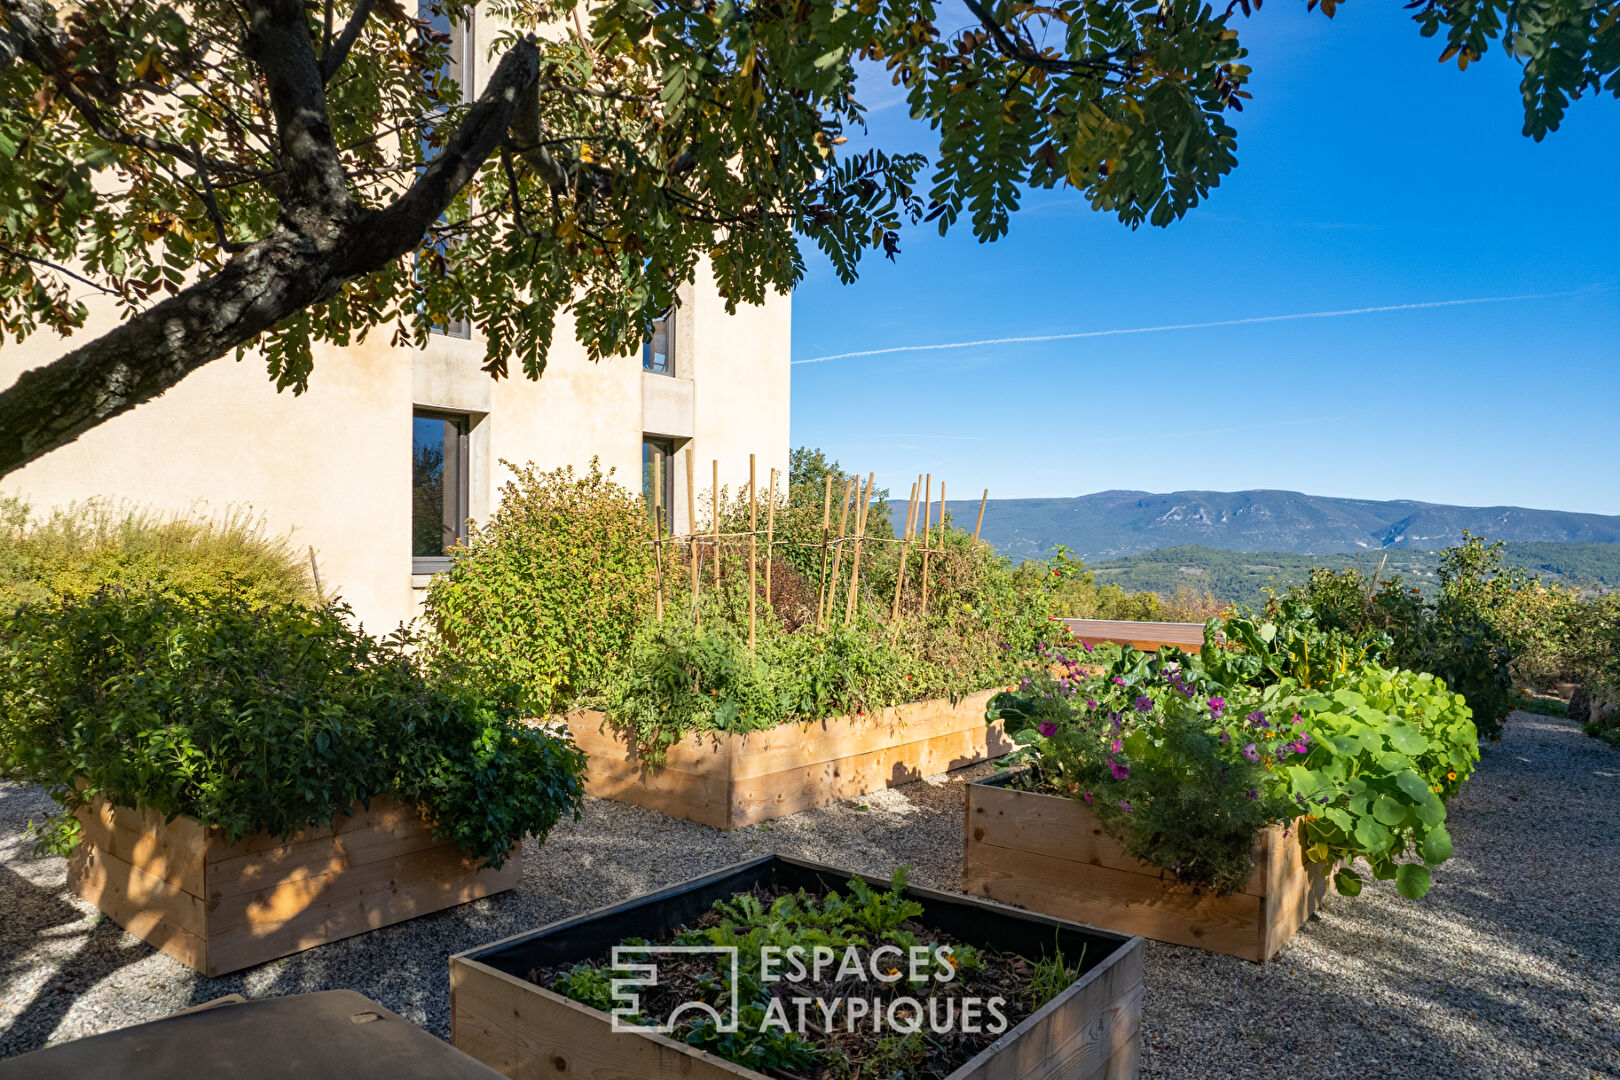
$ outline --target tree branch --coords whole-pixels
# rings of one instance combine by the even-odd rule
[[[1009,59],[1053,73],[1067,73],[1088,72],[1099,75],[1123,75],[1125,71],[1119,60],[1134,54],[1138,50],[1119,50],[1081,59],[1061,59],[1038,52],[1018,41],[996,20],[980,0],[963,0],[964,5],[990,35],[998,52]]]
[[[328,46],[321,60],[322,78],[323,84],[329,82],[341,68],[359,35],[373,8],[375,0],[358,0],[356,9],[334,44],[330,40],[330,22],[328,22]]]
[[[248,13],[250,28],[245,49],[264,75],[277,128],[282,169],[286,176],[287,189],[284,210],[302,231],[333,227],[351,214],[352,204],[346,178],[330,126],[320,65],[317,61],[302,3],[297,0],[250,0]]]

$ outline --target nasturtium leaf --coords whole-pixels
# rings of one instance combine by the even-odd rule
[[[1397,786],[1415,803],[1421,803],[1432,797],[1433,793],[1427,781],[1416,772],[1410,769],[1406,769],[1396,774],[1395,779]]]
[[[1356,871],[1346,867],[1338,869],[1334,876],[1335,887],[1340,894],[1352,897],[1359,895],[1362,889],[1362,879]]]
[[[1329,806],[1324,809],[1321,816],[1335,825],[1347,834],[1352,832],[1355,824],[1354,819],[1342,808],[1335,806]]]
[[[1407,863],[1398,866],[1395,877],[1397,890],[1406,898],[1416,900],[1425,895],[1431,889],[1431,874],[1426,866],[1416,863]]]
[[[1387,737],[1392,748],[1408,756],[1415,756],[1423,753],[1429,749],[1429,742],[1415,726],[1404,722],[1396,722],[1387,726]]]
[[[1392,841],[1392,836],[1388,829],[1373,817],[1362,817],[1357,823],[1353,836],[1366,852],[1387,851]]]
[[[1382,795],[1375,802],[1372,809],[1373,816],[1378,822],[1391,827],[1398,826],[1406,820],[1407,808],[1401,802],[1387,795]]]
[[[1452,842],[1446,829],[1442,826],[1428,829],[1419,845],[1420,853],[1425,862],[1430,865],[1436,865],[1451,857],[1453,851]]]

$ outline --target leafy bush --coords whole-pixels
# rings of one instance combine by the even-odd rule
[[[0,612],[0,773],[44,786],[65,811],[47,827],[42,847],[64,853],[77,841],[77,823],[68,813],[100,796],[119,806],[139,806],[221,827],[230,841],[264,830],[281,837],[329,821],[382,794],[421,808],[437,834],[497,867],[524,834],[540,837],[581,802],[583,756],[569,744],[522,724],[513,710],[471,688],[453,672],[426,673],[402,635],[380,643],[353,628],[339,607],[315,608],[279,601],[258,603],[241,594],[103,591],[75,604]]]
[[[471,526],[468,543],[452,552],[450,568],[434,577],[427,591],[425,615],[434,632],[430,646],[436,657],[455,657],[472,677],[510,693],[534,714],[546,714],[568,706],[583,693],[599,689],[627,656],[638,625],[651,613],[654,566],[643,499],[619,485],[593,461],[588,471],[577,477],[571,467],[547,472],[513,466],[514,476],[501,489],[501,505],[486,527]]]
[[[269,535],[263,522],[238,509],[213,518],[166,514],[98,498],[57,510],[40,519],[19,499],[0,496],[0,610],[10,610],[20,605],[82,600],[109,586],[138,590],[155,589],[192,594],[238,592],[257,601],[294,601],[312,605],[319,603],[307,552],[296,551],[289,538]]]
[[[1249,874],[1249,850],[1258,831],[1270,820],[1297,822],[1308,859],[1326,865],[1345,862],[1334,883],[1346,896],[1360,892],[1361,878],[1348,863],[1362,856],[1378,878],[1394,878],[1401,893],[1416,899],[1430,888],[1429,868],[1451,855],[1444,803],[1471,773],[1478,759],[1477,733],[1465,700],[1431,675],[1387,669],[1362,656],[1304,667],[1307,643],[1333,640],[1323,631],[1228,623],[1228,647],[1215,646],[1218,620],[1205,631],[1211,641],[1198,657],[1119,650],[1104,674],[1089,674],[1058,653],[1059,673],[1041,672],[991,701],[989,719],[1003,718],[1016,739],[1030,746],[1041,788],[1084,800],[1125,849],[1191,884],[1223,891],[1239,887]],[[1422,861],[1401,863],[1410,851]]]

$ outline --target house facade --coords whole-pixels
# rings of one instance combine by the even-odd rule
[[[313,555],[324,589],[343,596],[371,632],[382,633],[415,615],[430,576],[470,519],[483,520],[495,507],[508,463],[586,468],[594,457],[625,486],[664,496],[666,527],[687,531],[686,450],[696,465],[698,491],[706,492],[717,460],[723,485],[746,484],[749,454],[755,454],[762,488],[772,467],[786,472],[788,454],[790,297],[728,315],[711,281],[701,274],[638,357],[591,362],[563,318],[543,378],[494,380],[481,370],[484,344],[469,337],[435,333],[424,350],[390,346],[384,331],[355,346],[318,348],[309,390],[302,397],[276,391],[260,358],[220,359],[199,370],[163,396],[114,419],[0,481],[0,492],[24,496],[37,512],[98,496],[165,510],[209,515],[246,507]],[[70,343],[44,333],[0,348],[0,387],[64,352]],[[94,319],[86,334],[106,332],[115,315]],[[654,479],[654,461],[665,466],[662,480]]]

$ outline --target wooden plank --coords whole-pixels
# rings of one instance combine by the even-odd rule
[[[765,776],[736,779],[731,786],[731,827],[738,827],[894,787],[985,760],[988,746],[1000,732],[980,725],[977,729],[953,732],[914,742],[900,743],[862,754],[806,765]]]
[[[85,842],[193,895],[202,896],[204,892],[204,854],[208,841],[207,832],[195,820],[182,815],[166,823],[162,814],[149,810],[114,806],[99,798],[90,805],[75,811]]]
[[[731,769],[731,780],[762,777],[815,764],[835,762],[901,744],[920,743],[932,738],[971,730],[988,731],[985,716],[988,701],[1003,689],[999,687],[962,696],[955,701],[932,699],[891,707],[865,715],[841,716],[805,723],[796,723],[734,736]],[[1010,752],[1013,744],[1002,736],[1007,748],[1002,753]]]
[[[473,960],[450,958],[452,1045],[514,1080],[761,1080],[761,1074],[658,1035],[612,1032],[605,1014]]]
[[[214,900],[331,874],[386,859],[424,851],[443,845],[417,810],[391,799],[376,799],[368,811],[338,820],[332,826],[304,831],[282,842],[265,833],[250,837],[235,845],[226,846],[221,835],[210,850],[206,873],[206,898]]]
[[[1091,644],[1110,642],[1126,645],[1145,651],[1156,651],[1161,645],[1172,645],[1189,653],[1200,652],[1204,639],[1204,624],[1077,619],[1058,619],[1081,641]]]
[[[1038,852],[1014,850],[970,841],[964,849],[964,891],[1082,923],[1177,944],[1188,945],[1259,961],[1264,945],[1261,898],[1240,892],[1222,896],[1197,892],[1143,874],[1073,861]]]
[[[967,788],[967,837],[970,843],[991,845],[1007,849],[1043,852],[1072,861],[1145,875],[1158,882],[1162,871],[1129,854],[1104,829],[1096,817],[1082,804],[1067,797],[986,784],[970,784]],[[1265,896],[1267,877],[1264,858],[1269,830],[1255,843],[1256,869],[1240,891],[1256,896]]]
[[[304,877],[253,893],[227,897],[209,911],[208,974],[215,976],[514,888],[521,880],[521,857],[515,853],[499,870],[475,869],[477,862],[451,843],[315,877]]]
[[[1133,1050],[1139,1039],[1143,983],[1142,940],[1138,939],[1124,946],[1107,964],[1094,969],[961,1068],[954,1071],[946,1080],[1069,1080],[1103,1075],[1110,1062]]]
[[[1261,961],[1269,961],[1304,924],[1325,900],[1329,882],[1329,869],[1317,864],[1306,864],[1298,831],[1292,831],[1285,839],[1279,830],[1273,829],[1267,858],[1272,880],[1277,884],[1266,897],[1264,954]]]
[[[138,939],[197,970],[205,970],[207,961],[206,928],[207,911],[203,899],[89,843],[80,843],[68,861],[67,885],[77,894]]]
[[[589,755],[638,770],[647,767],[627,737],[600,712],[580,710],[565,715],[568,732],[578,746]],[[699,732],[689,734],[668,748],[661,768],[697,774],[724,776],[727,771],[731,736],[722,732]]]

